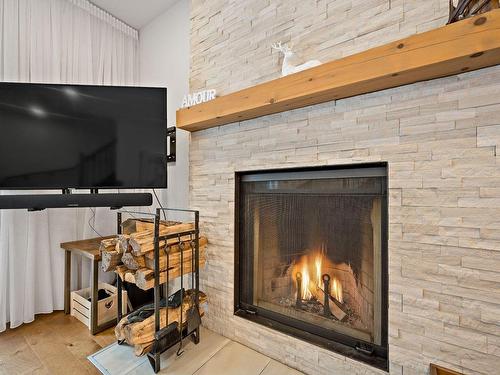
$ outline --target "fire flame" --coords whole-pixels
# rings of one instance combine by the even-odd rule
[[[315,269],[316,273],[317,287],[321,288],[322,286],[322,271],[321,273],[322,267],[322,255],[316,255],[315,260]]]
[[[312,298],[312,294],[309,289],[309,285],[310,279],[309,277],[308,266],[306,262],[303,262],[302,267],[302,272],[301,293],[301,298],[304,300],[310,299]]]
[[[338,301],[342,303],[343,301],[342,284],[335,278],[333,278],[333,282],[331,288],[330,294]]]
[[[300,290],[296,291],[298,292],[302,300],[310,300],[318,293],[314,293],[316,288],[324,290],[324,285],[322,277],[323,275],[323,266],[327,261],[324,249],[323,250],[308,255],[304,255],[296,266],[294,274],[296,278],[297,273],[300,273],[301,277]],[[330,280],[328,293],[339,302],[343,302],[343,295],[342,284],[337,278],[330,274]]]

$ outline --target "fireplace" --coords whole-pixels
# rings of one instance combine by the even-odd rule
[[[373,164],[336,167],[243,172],[236,173],[236,211],[235,314],[381,368],[387,369],[387,179],[386,164]]]

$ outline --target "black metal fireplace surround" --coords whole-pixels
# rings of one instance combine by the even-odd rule
[[[388,271],[387,248],[388,218],[387,195],[387,163],[371,163],[325,167],[236,172],[235,180],[235,315],[269,327],[382,369],[388,370],[388,316]]]

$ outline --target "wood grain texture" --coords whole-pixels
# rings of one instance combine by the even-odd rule
[[[294,74],[264,83],[227,95],[219,97],[211,101],[177,111],[177,128],[189,131],[196,131],[325,102],[413,83],[457,74],[499,64],[500,60],[500,10],[495,10],[480,15],[378,47]]]
[[[62,243],[59,246],[63,249],[90,259],[99,261],[101,260],[100,249],[101,241],[104,240],[110,239],[117,236],[104,236],[106,237],[101,237],[83,240],[74,241]]]
[[[42,375],[93,374],[97,375],[101,373],[87,360],[88,356],[117,341],[113,327],[93,337],[84,325],[73,317],[66,315],[61,311],[50,314],[39,314],[33,323],[25,324],[15,329],[10,329],[0,334],[0,374],[13,375],[37,374]],[[228,344],[230,340],[202,328],[200,345],[196,345],[189,340],[185,341],[184,354],[178,357],[176,353],[178,345],[165,354],[169,359],[166,363],[169,368],[161,372],[170,375],[191,375],[195,373],[213,358],[215,354]],[[262,372],[262,374],[297,375],[302,374],[282,365],[274,365],[268,369],[272,372]],[[248,355],[246,349],[234,359],[235,367],[225,369],[225,373],[240,374],[241,363]],[[138,370],[144,368],[146,373],[153,372],[147,360]],[[261,373],[260,369],[250,374],[257,375]],[[135,360],[134,354],[130,353],[130,359]],[[118,353],[116,360],[123,361]]]
[[[10,329],[0,334],[0,374],[99,374],[100,372],[88,361],[86,357],[115,341],[113,328],[94,336],[91,335],[87,327],[75,318],[61,311],[50,314],[38,314],[34,322],[26,324],[14,329]]]
[[[143,255],[146,253],[154,250],[154,230],[145,230],[143,231],[134,233],[130,235],[129,244],[134,255]],[[170,226],[160,227],[159,235],[164,236],[183,233],[194,230],[194,223],[180,223]],[[171,238],[167,240],[167,245],[173,243],[177,243],[181,240],[189,239],[191,236],[180,236],[176,238]],[[165,240],[161,240],[159,243],[160,248],[165,247]]]
[[[115,272],[123,281],[135,284],[139,288],[143,290],[147,290],[154,287],[154,270],[147,268],[140,268],[137,270],[128,269],[125,265],[116,266]],[[181,276],[181,274],[188,275],[192,270],[191,259],[186,259],[182,265],[182,273],[180,265],[177,265],[170,268],[167,276],[167,271],[160,272],[160,279],[159,277],[160,284],[164,284],[167,280],[173,280]],[[205,267],[205,253],[200,253],[199,266],[200,270]]]
[[[433,364],[431,364],[430,367],[430,375],[463,375],[463,374],[437,365]]]

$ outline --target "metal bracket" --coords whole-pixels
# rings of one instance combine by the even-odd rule
[[[166,161],[168,163],[177,161],[176,160],[176,127],[174,126],[172,127],[168,127],[167,130],[167,138],[169,138],[169,150],[167,150]]]
[[[374,353],[374,349],[372,345],[365,343],[363,343],[359,342],[355,347],[356,350],[366,355],[370,355],[370,356]]]

